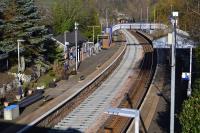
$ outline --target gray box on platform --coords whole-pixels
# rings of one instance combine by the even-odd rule
[[[17,105],[11,105],[5,108],[4,109],[4,120],[11,120],[16,119],[19,115],[19,106]]]

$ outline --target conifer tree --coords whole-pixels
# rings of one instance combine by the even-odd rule
[[[3,11],[0,7],[0,41],[1,41],[3,34]]]
[[[0,3],[0,51],[2,51],[1,44],[2,39],[3,41],[3,34],[5,25],[4,22],[4,17],[3,13],[6,7],[6,5],[5,0],[2,0]]]
[[[34,0],[3,0],[0,5],[0,9],[3,10],[3,14],[0,13],[0,20],[2,15],[4,16],[3,33],[2,38],[0,41],[0,49],[1,49],[6,52],[16,51],[17,47],[17,39],[23,39],[26,41],[22,44],[21,48],[21,52],[22,51],[26,58],[25,57],[26,62],[31,62],[35,61],[36,63],[39,62],[45,62],[45,56],[43,55],[47,55],[48,44],[50,43],[50,39],[49,38],[50,36],[48,30],[44,25],[40,25],[41,20],[37,10],[37,8],[34,4]]]

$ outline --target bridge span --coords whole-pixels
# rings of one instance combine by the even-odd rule
[[[131,30],[144,30],[149,31],[158,30],[162,30],[167,34],[157,39],[154,39],[152,35],[152,37],[148,37],[153,41],[153,47],[156,48],[169,48],[172,46],[168,45],[168,33],[171,33],[172,31],[169,26],[166,25],[161,23],[126,23],[122,24],[117,24],[113,26],[112,25],[111,31],[112,29],[112,33],[118,30],[124,29]],[[190,36],[187,32],[180,29],[178,29],[176,30],[177,34],[176,39],[177,39],[176,46],[176,48],[183,49],[187,49],[191,47],[195,48],[195,44],[190,38]],[[151,32],[150,34],[145,35],[147,36],[151,36]]]
[[[159,29],[164,30],[168,29],[168,26],[164,24],[158,23],[125,23],[123,24],[117,24],[113,26],[112,27],[112,32],[116,31],[117,30],[124,29],[128,29],[132,30],[130,29],[139,30],[148,30],[146,29],[154,30]]]

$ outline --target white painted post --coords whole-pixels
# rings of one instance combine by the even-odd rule
[[[94,34],[95,30],[94,29],[95,27],[93,25],[93,46],[95,43],[95,39],[94,41],[95,32]]]
[[[147,25],[149,22],[149,7],[147,7]]]
[[[17,39],[18,43],[18,74],[19,72],[21,67],[20,64],[20,53],[19,49],[20,41],[18,40]]]
[[[18,47],[17,45],[18,53],[18,74],[21,68],[20,61],[20,49],[19,51],[20,46],[19,46],[21,42],[24,42],[26,40],[18,39],[17,42]]]
[[[108,18],[107,11],[107,7],[106,9],[106,28],[108,28]]]
[[[190,46],[190,66],[189,77],[188,88],[187,92],[187,96],[191,96],[192,89],[191,88],[191,82],[192,78],[191,80],[192,76],[192,46]]]
[[[176,64],[175,57],[176,41],[176,17],[178,17],[178,12],[172,12],[173,18],[172,22],[173,26],[173,41],[172,48],[171,63],[171,100],[170,115],[170,133],[174,133],[174,118],[175,102],[175,68]]]
[[[141,112],[137,111],[137,114],[135,118],[135,133],[139,133],[139,127],[140,117],[140,113]]]
[[[77,34],[78,28],[78,24],[79,23],[75,22],[75,40],[76,54],[76,73],[78,69],[78,59],[77,54],[78,56],[77,46],[77,42],[78,44],[77,39]]]
[[[140,112],[139,110],[124,108],[110,108],[104,113],[108,114],[120,116],[132,118],[135,118],[135,133],[139,133],[139,126],[140,116]]]

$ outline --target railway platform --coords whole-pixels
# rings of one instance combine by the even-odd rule
[[[79,67],[78,74],[76,75],[70,76],[68,80],[63,80],[57,83],[56,87],[45,90],[44,97],[49,96],[47,97],[51,97],[51,100],[45,103],[44,103],[43,99],[27,107],[17,119],[13,121],[9,122],[9,125],[5,124],[8,127],[2,129],[1,131],[9,132],[16,127],[19,127],[19,125],[26,125],[30,123],[39,117],[45,112],[49,110],[57,104],[58,104],[58,101],[62,101],[68,97],[70,97],[71,94],[77,90],[72,88],[79,88],[76,86],[82,86],[92,78],[98,74],[101,70],[105,69],[106,65],[107,67],[111,61],[112,60],[108,60],[112,57],[116,57],[119,53],[121,48],[122,50],[123,46],[124,45],[118,44],[116,42],[116,45],[109,49],[104,50],[98,54],[89,58],[88,58],[81,63]],[[84,75],[85,80],[81,80],[81,83],[80,81],[80,77],[82,76]],[[59,96],[65,94],[62,98],[58,98]],[[5,121],[1,121],[2,124]],[[10,128],[8,128],[9,126],[11,124]]]

